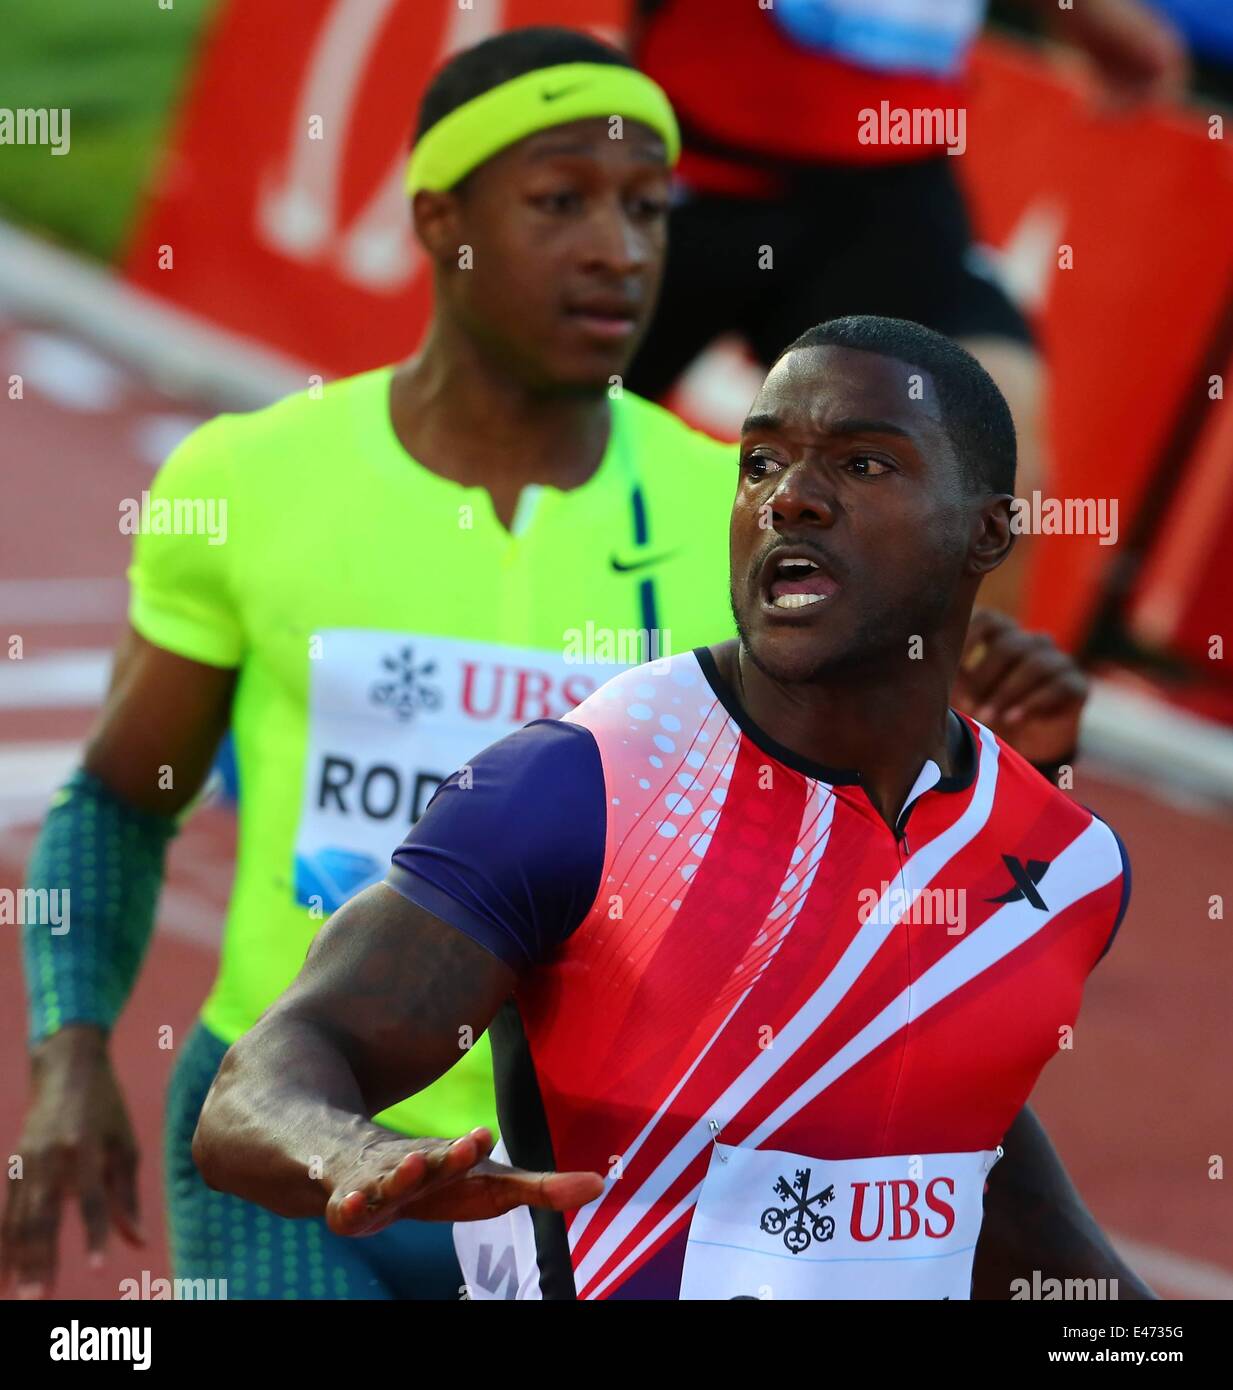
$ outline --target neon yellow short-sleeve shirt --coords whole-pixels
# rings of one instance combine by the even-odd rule
[[[597,473],[577,489],[527,488],[509,532],[497,521],[488,492],[442,479],[407,455],[389,423],[389,367],[292,397],[254,414],[219,416],[184,441],[158,473],[130,572],[132,624],[145,639],[186,658],[239,671],[232,718],[240,789],[238,855],[217,978],[202,1011],[203,1023],[228,1044],[240,1036],[292,981],[322,921],[352,894],[385,876],[391,855],[440,782],[486,745],[535,718],[559,717],[622,667],[724,639],[734,633],[728,595],[728,520],[737,479],[736,449],[693,431],[672,414],[627,392],[612,401],[609,444]],[[461,1061],[437,1083],[378,1117],[403,1133],[449,1136],[496,1121],[487,1040],[460,1039]]]

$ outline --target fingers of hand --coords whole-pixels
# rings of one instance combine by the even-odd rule
[[[995,688],[986,694],[982,709],[988,717],[978,710],[977,717],[984,722],[1000,720],[1010,723],[1020,722],[1028,699],[1050,692],[1047,703],[1053,708],[1060,708],[1067,698],[1074,698],[1074,687],[1069,678],[1074,669],[1068,658],[1051,644],[1024,652],[1021,658],[1003,671]]]
[[[24,1178],[13,1187],[3,1222],[4,1278],[15,1280],[17,1298],[44,1297],[50,1290],[56,1274],[58,1237],[65,1186],[61,1178],[66,1162],[62,1155],[44,1160],[28,1159]]]
[[[1072,667],[1050,680],[1044,681],[1007,710],[1006,722],[1013,726],[1023,726],[1035,720],[1057,716],[1071,710],[1077,728],[1080,713],[1087,696],[1087,681],[1079,671]]]
[[[76,1187],[86,1239],[89,1264],[96,1269],[102,1262],[109,1228],[109,1197],[107,1189],[104,1157],[98,1149],[91,1149],[83,1153],[76,1175]]]
[[[422,1170],[404,1160],[380,1185],[380,1195],[384,1200],[397,1199],[414,1190],[421,1190],[451,1181],[485,1159],[492,1146],[492,1136],[487,1129],[477,1129],[452,1141],[432,1141],[431,1146],[420,1152],[426,1164]]]
[[[341,1235],[363,1235],[382,1229],[392,1221],[399,1204],[420,1185],[427,1171],[427,1157],[420,1149],[403,1154],[391,1169],[370,1174],[353,1174],[332,1194],[326,1209],[327,1224]]]
[[[415,1200],[402,1212],[406,1218],[421,1220],[463,1221],[488,1219],[522,1206],[540,1207],[558,1211],[572,1211],[596,1199],[603,1192],[603,1179],[595,1173],[534,1173],[485,1162],[478,1165],[464,1176]]]
[[[140,1214],[137,1190],[137,1172],[138,1156],[134,1149],[115,1149],[109,1154],[106,1172],[106,1182],[109,1214],[112,1225],[126,1243],[135,1247],[145,1247],[146,1238],[140,1222]]]
[[[596,1173],[572,1172],[547,1175],[539,1190],[539,1199],[531,1205],[541,1205],[557,1211],[570,1211],[598,1199],[604,1189],[604,1180]]]
[[[327,1222],[341,1234],[360,1235],[381,1229],[399,1216],[401,1208],[411,1199],[418,1200],[435,1188],[450,1183],[483,1160],[492,1147],[492,1134],[486,1129],[477,1129],[456,1140],[417,1140],[411,1149],[386,1160],[386,1166],[371,1174],[361,1171],[348,1177],[335,1191],[327,1205]]]
[[[977,718],[988,723],[981,710],[1001,703],[997,698],[1000,686],[1010,671],[1049,640],[1016,630],[989,634],[983,641],[978,660],[962,671],[962,687],[967,700],[973,708]]]
[[[493,1203],[495,1214],[523,1205],[562,1211],[572,1210],[598,1198],[603,1193],[604,1181],[598,1174],[585,1172],[534,1172],[489,1162],[480,1163],[462,1180],[453,1187],[458,1193],[466,1186],[472,1195],[482,1193],[484,1201]],[[442,1195],[448,1200],[448,1192]]]
[[[1003,632],[1017,630],[1018,626],[1012,618],[998,610],[985,608],[979,608],[972,611],[965,643],[964,667],[975,664],[979,658],[979,648]]]

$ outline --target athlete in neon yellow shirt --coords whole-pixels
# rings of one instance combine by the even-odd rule
[[[31,881],[73,885],[73,933],[27,932],[25,955],[37,1079],[22,1152],[44,1154],[67,1132],[74,1156],[67,1166],[33,1163],[5,1217],[4,1258],[26,1292],[51,1286],[62,1196],[79,1188],[93,1250],[112,1228],[133,1236],[135,1152],[106,1037],[130,990],[149,934],[167,839],[202,782],[229,719],[234,731],[240,784],[239,853],[218,978],[178,1062],[169,1097],[165,1162],[176,1275],[226,1280],[230,1298],[456,1296],[460,1283],[447,1225],[407,1223],[362,1246],[330,1234],[323,1221],[288,1221],[205,1186],[189,1155],[198,1110],[224,1052],[294,978],[325,915],[377,878],[439,781],[495,738],[538,716],[562,714],[622,666],[728,636],[726,529],[736,472],[733,452],[621,389],[620,379],[652,310],[664,253],[669,170],[679,143],[671,111],[660,90],[604,45],[566,30],[523,30],[499,36],[455,57],[424,98],[409,176],[417,237],[434,263],[436,314],[417,356],[243,416],[222,416],[198,430],[169,459],[152,488],[155,503],[213,503],[211,534],[140,534],[135,547],[131,628],[82,768],[53,804],[31,864]],[[459,1038],[466,1057],[439,1085],[381,1116],[407,1134],[448,1134],[495,1122],[487,1039]]]

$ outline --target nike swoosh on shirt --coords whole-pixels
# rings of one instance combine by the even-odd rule
[[[618,573],[626,573],[642,569],[667,559],[679,552],[679,547],[665,552],[661,552],[642,558],[638,558],[630,562],[623,561],[614,554],[611,558],[611,568]]]

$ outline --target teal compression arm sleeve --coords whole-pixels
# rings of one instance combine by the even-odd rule
[[[23,956],[32,1046],[71,1022],[93,1023],[110,1032],[129,996],[151,937],[167,845],[177,828],[176,819],[140,810],[119,799],[91,774],[79,769],[54,798],[31,855],[23,904]]]

